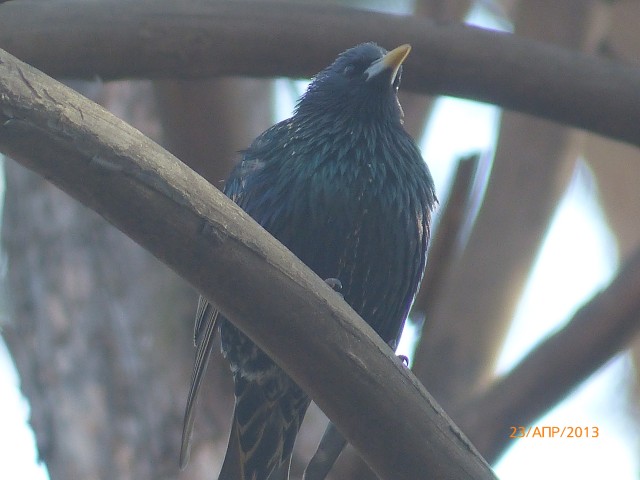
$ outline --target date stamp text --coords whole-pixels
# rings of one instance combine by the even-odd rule
[[[535,438],[598,438],[600,434],[599,428],[595,426],[510,426],[510,439]]]

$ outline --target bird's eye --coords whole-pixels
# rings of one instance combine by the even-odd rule
[[[356,69],[355,65],[351,64],[349,64],[344,68],[343,73],[345,76],[349,77],[353,76],[356,70]]]

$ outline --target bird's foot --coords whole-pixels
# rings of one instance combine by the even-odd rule
[[[409,358],[405,355],[400,354],[396,356],[400,359],[404,366],[408,368],[409,366]]]
[[[327,285],[333,290],[340,295],[343,296],[341,292],[343,287],[341,282],[339,279],[335,278],[328,278],[324,280]]]

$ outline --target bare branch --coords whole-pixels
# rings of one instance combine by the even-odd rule
[[[577,157],[576,149],[570,148],[576,134],[571,129],[506,111],[502,116],[500,130],[491,171],[477,216],[464,249],[451,269],[437,306],[430,317],[428,334],[421,337],[412,369],[442,404],[448,407],[462,402],[482,389],[493,376],[495,362],[513,318],[513,314],[551,217],[570,179],[570,173]],[[539,0],[535,2],[520,2],[514,16],[516,30],[527,36],[545,37],[581,49],[582,40],[586,35],[584,17],[595,8],[594,3],[581,0]],[[447,357],[448,369],[436,368],[434,359]]]
[[[493,384],[488,390],[470,402],[456,407],[454,416],[465,429],[471,439],[478,439],[478,448],[492,461],[498,458],[511,441],[509,435],[511,426],[527,426],[551,407],[556,404],[611,357],[629,345],[640,329],[640,250],[621,269],[612,283],[581,308],[566,326],[536,347],[530,354],[507,375]]]
[[[26,0],[3,4],[0,17],[0,46],[52,75],[62,77],[94,77],[197,78],[234,74],[256,76],[309,76],[333,59],[336,53],[358,42],[374,40],[389,47],[410,41],[415,50],[406,63],[405,87],[417,92],[458,96],[496,104],[506,108],[538,116],[639,145],[637,126],[640,122],[640,69],[511,35],[464,26],[439,26],[423,18],[391,15],[324,5],[283,4],[268,2],[191,2],[122,0],[115,9],[110,2],[63,1],[59,2],[33,2]]]
[[[211,299],[219,309],[279,363],[311,396],[383,479],[441,478],[460,479],[495,479],[490,468],[418,381],[364,321],[321,280],[219,191],[153,142],[94,103],[0,50],[0,150],[37,172],[98,213],[159,258]]]

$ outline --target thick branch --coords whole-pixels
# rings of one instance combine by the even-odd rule
[[[395,357],[378,336],[314,274],[216,189],[153,142],[100,107],[0,50],[0,150],[33,169],[97,212],[158,257],[211,299],[221,311],[267,351],[315,400],[382,478],[405,479],[425,478],[494,479],[489,467],[417,380]]]
[[[568,394],[579,384],[614,355],[625,348],[635,337],[640,329],[640,250],[622,268],[609,286],[581,308],[567,325],[542,343],[508,374],[490,387],[488,391],[469,403],[457,407],[454,416],[472,439],[476,438],[482,441],[477,447],[490,459],[495,460],[511,442],[509,435],[511,426],[527,426]]]
[[[232,74],[259,76],[309,76],[328,63],[340,51],[358,42],[374,40],[388,47],[411,41],[415,50],[406,63],[405,87],[416,92],[451,95],[479,100],[595,132],[640,146],[637,126],[640,122],[640,69],[506,34],[463,26],[441,27],[423,18],[393,15],[328,6],[237,1],[193,2],[122,0],[115,9],[112,2],[63,1],[59,2],[31,2],[26,0],[2,5],[0,12],[0,46],[54,76],[94,78],[146,77],[198,78]]]

